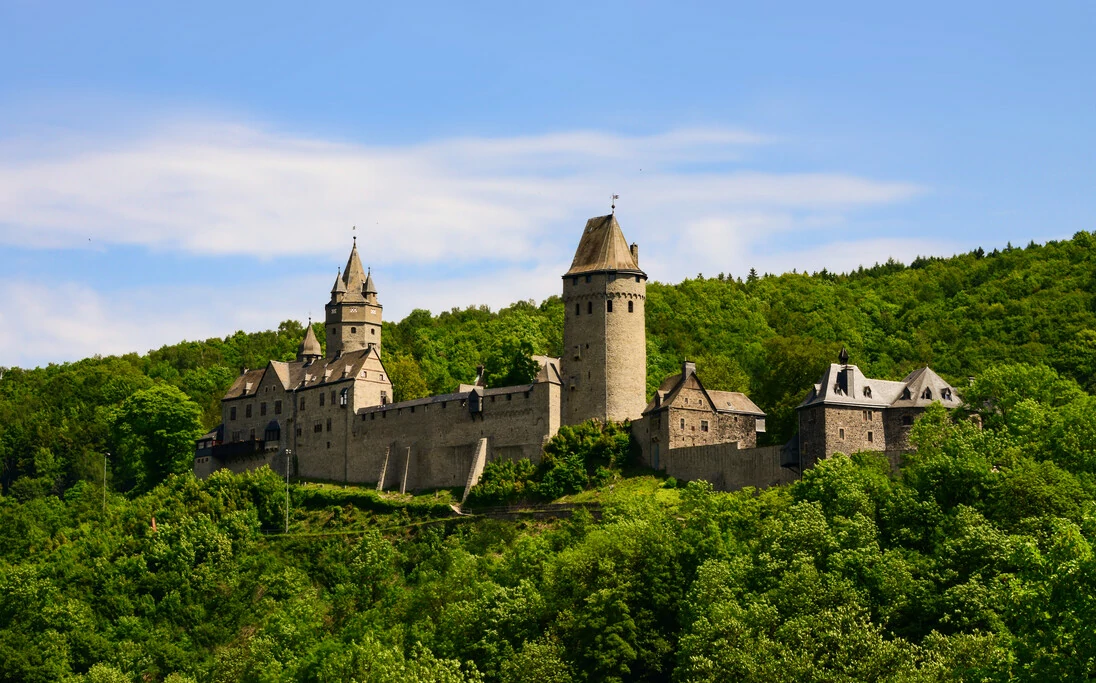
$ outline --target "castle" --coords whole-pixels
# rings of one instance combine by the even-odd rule
[[[866,379],[845,355],[830,367],[799,408],[800,437],[784,447],[757,447],[757,434],[765,430],[765,414],[743,393],[706,390],[693,363],[683,362],[682,372],[665,379],[648,402],[646,395],[645,273],[639,266],[638,245],[627,243],[614,213],[587,221],[570,268],[563,275],[564,345],[562,358],[535,356],[540,369],[532,384],[487,389],[481,373],[475,384],[458,386],[453,393],[392,403],[392,385],[382,359],[382,309],[371,272],[363,269],[355,242],[333,286],[325,310],[326,354],[309,325],[293,362],[270,361],[265,368],[241,373],[222,400],[222,424],[198,440],[193,471],[201,478],[220,468],[241,471],[269,465],[272,469],[306,479],[375,484],[380,491],[470,487],[477,482],[486,463],[500,458],[540,460],[543,446],[561,427],[591,420],[630,421],[644,464],[682,479],[706,479],[726,489],[787,483],[820,459],[839,451],[871,450],[899,452],[909,448],[908,431],[914,417],[935,399],[958,406],[955,390],[927,367],[898,382]]]

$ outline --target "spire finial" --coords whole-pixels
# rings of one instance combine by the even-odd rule
[[[356,249],[356,226],[352,226],[352,235],[353,245]]]
[[[843,365],[848,365],[849,355],[846,348],[842,347],[838,358],[839,362]]]
[[[611,197],[611,206],[612,214],[615,215],[615,201],[620,198],[618,194],[612,194]]]

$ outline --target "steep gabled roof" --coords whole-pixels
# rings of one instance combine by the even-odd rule
[[[254,396],[257,392],[259,385],[263,378],[265,373],[265,369],[251,370],[239,375],[226,393],[222,400],[226,400],[250,396]]]
[[[623,235],[615,216],[613,214],[589,219],[579,243],[573,262],[565,276],[602,271],[622,271],[642,273]]]
[[[669,376],[665,378],[643,412],[644,415],[667,407],[673,404],[683,389],[690,388],[699,390],[703,393],[712,409],[717,412],[744,414],[765,417],[765,413],[744,394],[739,392],[707,390],[695,371],[695,367],[690,363],[686,363],[682,373]]]
[[[798,407],[802,408],[819,404],[878,409],[890,407],[926,407],[936,400],[941,400],[945,406],[957,407],[960,403],[953,388],[928,367],[913,372],[901,381],[892,381],[867,378],[857,366],[835,363],[830,365]],[[926,388],[930,389],[930,399],[921,398]],[[943,400],[942,396],[950,396],[950,400]]]

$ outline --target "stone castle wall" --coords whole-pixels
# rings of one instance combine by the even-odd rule
[[[619,421],[639,418],[645,406],[646,386],[645,277],[641,275],[598,272],[563,278],[563,298],[565,311],[563,355],[561,359],[561,371],[564,379],[563,424],[575,424],[594,417]]]
[[[305,423],[297,443],[297,475],[304,478],[359,483],[374,483],[380,481],[385,490],[461,487],[465,485],[479,439],[487,438],[487,460],[528,458],[539,463],[544,442],[559,429],[559,385],[543,382],[538,384],[486,390],[480,412],[469,411],[470,394],[465,393],[353,410],[347,409],[313,420],[311,428]]]
[[[722,443],[667,450],[661,456],[662,468],[668,475],[684,481],[703,480],[710,482],[717,490],[732,491],[747,487],[766,488],[777,485],[790,483],[800,478],[796,471],[781,466],[782,446],[739,449],[735,443]]]

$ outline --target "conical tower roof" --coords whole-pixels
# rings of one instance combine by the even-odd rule
[[[309,320],[305,335],[298,348],[297,354],[299,361],[311,356],[320,358],[323,354],[322,350],[311,324],[311,320]]]
[[[371,269],[367,271],[367,273],[363,291],[366,294],[376,294],[377,292],[371,274]]]
[[[584,273],[604,271],[624,271],[642,273],[624,237],[614,214],[589,219],[582,236],[570,269],[566,272],[565,277]]]
[[[346,286],[343,280],[341,270],[340,270],[337,276],[334,284],[331,291],[332,294],[346,293]]]
[[[365,283],[365,273],[356,246],[356,238],[355,236],[353,246],[345,268],[343,272],[343,280],[346,290],[346,301],[363,301],[363,287]]]

